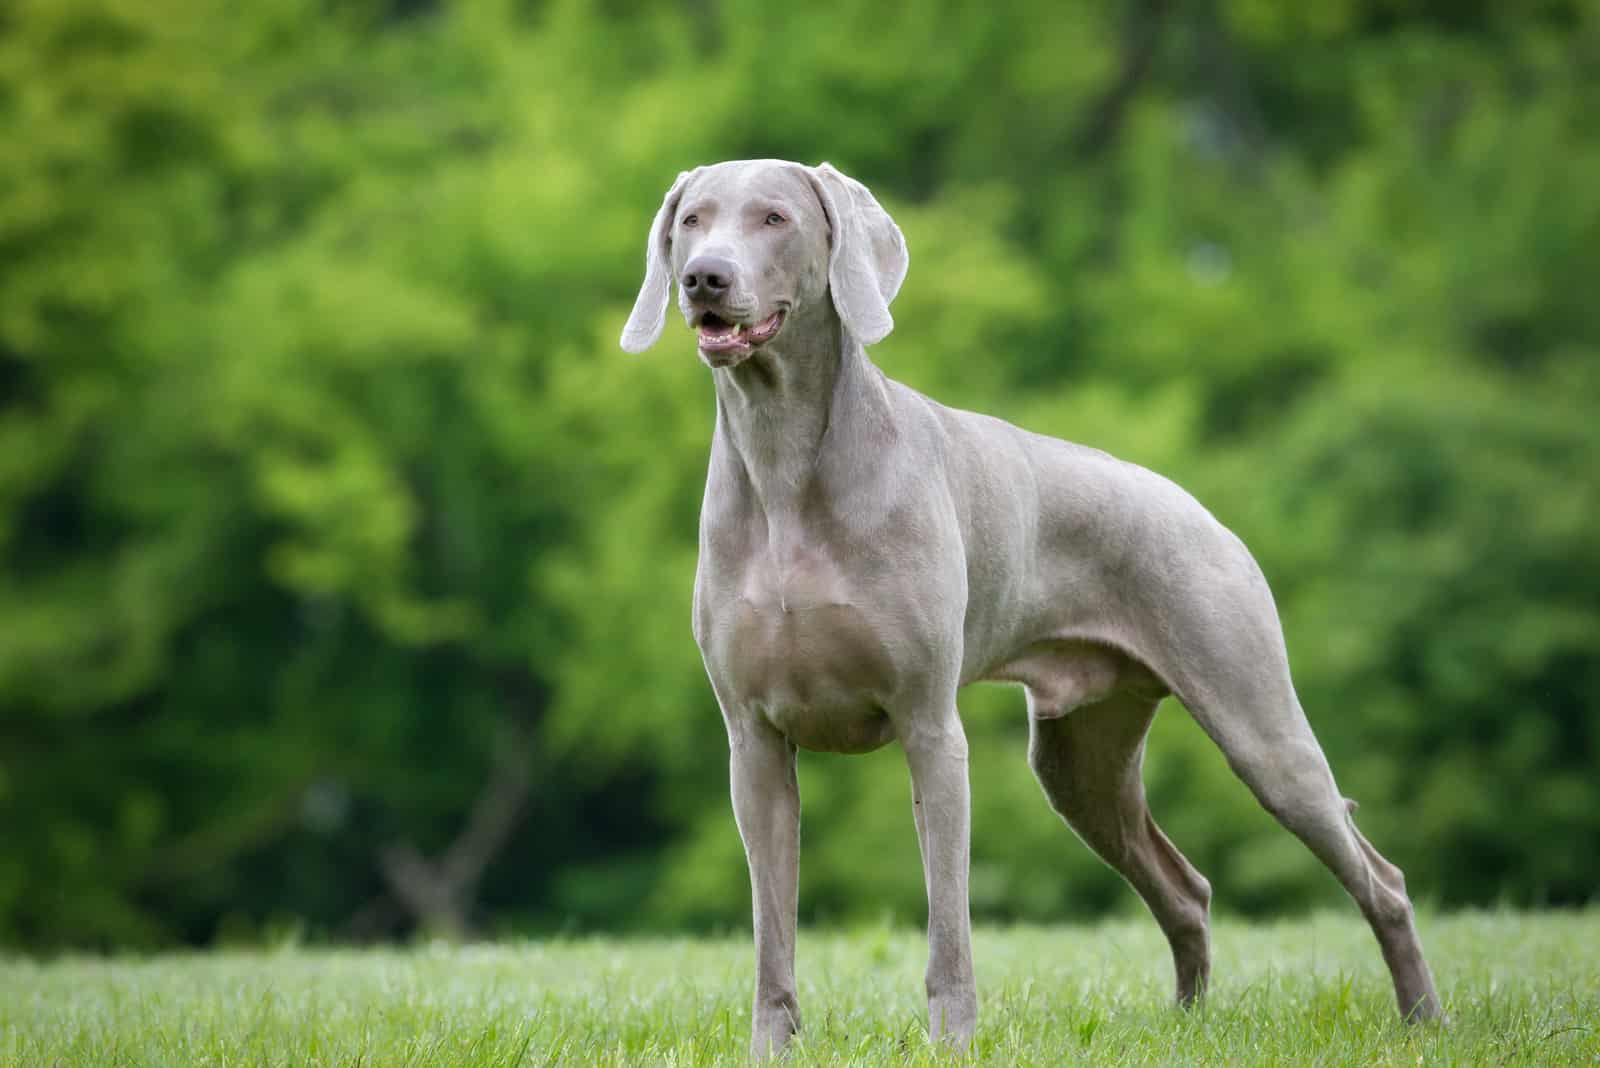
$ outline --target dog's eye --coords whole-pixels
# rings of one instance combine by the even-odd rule
[[[698,215],[692,213],[683,217],[680,224],[686,227],[694,227],[699,223]]]
[[[781,225],[787,221],[784,216],[776,212],[770,212],[766,218],[766,224],[770,226],[777,226]]]

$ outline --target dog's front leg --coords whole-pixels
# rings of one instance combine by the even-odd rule
[[[736,820],[744,845],[751,879],[756,962],[751,1053],[758,1058],[780,1052],[799,1025],[794,968],[797,902],[800,806],[794,745],[764,722],[751,720],[742,723],[730,720],[730,782]]]
[[[964,1052],[969,1046],[976,1025],[976,994],[971,952],[968,883],[970,860],[970,812],[966,738],[952,700],[946,710],[924,721],[919,713],[901,736],[912,778],[914,813],[922,853],[928,901],[929,958],[926,975],[930,1033]]]

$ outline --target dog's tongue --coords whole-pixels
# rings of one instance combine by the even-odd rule
[[[748,342],[744,336],[744,328],[735,323],[715,322],[701,322],[699,333],[699,343],[702,350],[709,352],[722,352],[748,348]]]
[[[699,343],[702,350],[709,352],[722,352],[748,349],[767,340],[774,335],[781,321],[782,311],[775,313],[759,323],[749,326],[724,322],[719,319],[715,321],[702,321],[699,328]]]

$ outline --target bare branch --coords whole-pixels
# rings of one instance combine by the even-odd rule
[[[423,926],[450,938],[463,938],[471,933],[470,914],[481,876],[512,835],[532,787],[530,763],[534,740],[534,721],[508,713],[500,728],[501,739],[495,750],[494,766],[471,808],[461,833],[435,860],[427,858],[409,842],[394,843],[380,852],[380,868],[394,898]],[[508,705],[520,708],[540,704],[527,684],[513,681],[506,684]]]
[[[1116,77],[1090,110],[1090,116],[1077,140],[1076,151],[1081,158],[1101,153],[1112,144],[1120,132],[1128,107],[1147,77],[1164,29],[1170,0],[1144,0],[1134,6],[1125,35],[1121,66]]]

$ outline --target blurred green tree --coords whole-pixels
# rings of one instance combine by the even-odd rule
[[[901,7],[550,3],[21,0],[0,17],[0,776],[0,942],[40,947],[202,941],[291,924],[357,938],[419,928],[739,925],[748,909],[742,857],[726,803],[725,741],[687,626],[711,391],[684,335],[641,360],[615,351],[651,212],[676,171],[711,159],[765,155],[834,162],[872,185],[905,227],[914,264],[879,362],[919,389],[1154,466],[1189,486],[1255,549],[1278,593],[1303,699],[1365,826],[1428,901],[1580,902],[1599,886],[1600,504],[1600,305],[1600,8],[1578,0],[1501,7],[1351,0],[1294,10],[1253,0]],[[968,694],[975,802],[974,909],[984,918],[1050,919],[1132,907],[1134,900],[1053,818],[1025,769],[1021,702],[983,686]],[[1230,907],[1266,913],[1329,899],[1333,881],[1258,809],[1176,704],[1160,716],[1146,767],[1155,811]],[[806,834],[802,906],[810,918],[921,914],[922,888],[902,763],[892,752],[803,762]]]

